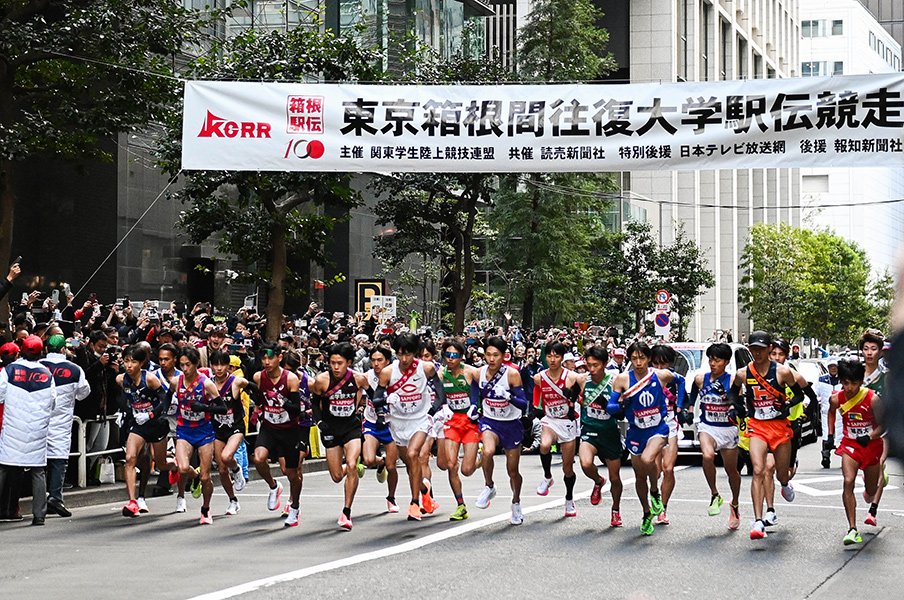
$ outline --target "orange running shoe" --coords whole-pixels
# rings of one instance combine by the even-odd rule
[[[421,521],[421,510],[419,505],[413,503],[409,504],[408,513],[408,517],[407,517],[409,521]]]

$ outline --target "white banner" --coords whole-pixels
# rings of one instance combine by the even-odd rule
[[[587,85],[401,86],[195,81],[186,83],[183,122],[183,169],[195,170],[325,171],[344,172],[588,172],[634,170],[690,170],[732,168],[901,166],[904,162],[904,72],[881,75],[659,84]]]

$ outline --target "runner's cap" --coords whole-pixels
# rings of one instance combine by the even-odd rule
[[[764,331],[754,331],[749,336],[747,346],[771,347],[773,343],[770,334]]]

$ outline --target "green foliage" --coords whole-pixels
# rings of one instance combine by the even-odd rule
[[[751,316],[757,328],[763,328],[790,339],[799,335],[811,336],[829,344],[848,344],[866,327],[887,325],[888,312],[893,294],[891,277],[887,275],[871,282],[869,262],[863,250],[853,243],[828,231],[814,232],[785,225],[757,224],[751,231],[751,237],[742,256],[742,267],[745,271],[739,296],[744,308]]]
[[[669,291],[672,296],[673,310],[679,314],[679,320],[675,338],[680,340],[684,339],[691,317],[694,313],[697,298],[716,283],[713,273],[707,269],[707,261],[701,248],[687,236],[683,223],[678,223],[673,243],[662,248],[658,253],[657,270],[661,287]]]

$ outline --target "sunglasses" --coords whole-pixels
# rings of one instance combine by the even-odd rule
[[[462,354],[458,352],[444,352],[444,357],[448,359],[457,359],[462,358]]]

